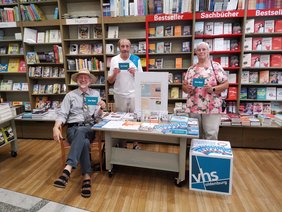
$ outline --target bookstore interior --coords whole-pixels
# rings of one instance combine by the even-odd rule
[[[193,167],[197,162],[197,156],[202,154],[209,155],[210,164],[223,158],[227,159],[229,168],[226,172],[231,178],[224,190],[214,190],[216,185],[205,185],[211,192],[231,194],[232,147],[242,147],[266,149],[282,149],[281,135],[282,127],[282,0],[276,0],[148,0],[0,0],[0,147],[11,143],[11,156],[17,157],[16,139],[53,139],[52,131],[57,112],[65,95],[78,87],[77,83],[72,79],[72,75],[82,70],[89,70],[97,79],[90,87],[97,90],[107,106],[102,120],[93,126],[93,130],[102,131],[111,142],[115,136],[122,139],[122,133],[134,139],[136,132],[144,134],[144,139],[151,139],[155,141],[164,138],[186,149],[186,141],[191,139],[189,161],[192,175]],[[218,139],[223,143],[197,140],[199,136],[198,119],[190,118],[186,112],[186,103],[188,96],[182,89],[184,78],[188,68],[198,61],[195,48],[201,41],[209,44],[210,58],[222,66],[228,77],[229,86],[225,100],[226,104],[222,115]],[[111,59],[120,52],[117,41],[123,38],[129,39],[131,43],[131,53],[140,57],[143,73],[135,77],[136,98],[135,102],[137,109],[135,113],[115,112],[114,97],[114,87],[108,81]],[[149,163],[144,159],[143,164],[135,166],[149,168],[180,172],[175,184],[180,184],[185,178],[185,163],[181,162],[185,153],[181,152],[176,156],[167,154],[166,157],[132,152],[132,156],[159,158],[160,163]],[[106,154],[113,154],[111,165],[107,160],[106,165],[110,177],[113,163],[134,166],[134,162],[125,160],[124,150],[107,145],[113,150],[106,149]],[[188,179],[193,179],[197,182],[190,183],[190,189],[204,190],[194,175]]]

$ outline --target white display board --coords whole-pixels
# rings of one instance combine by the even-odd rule
[[[140,113],[147,111],[161,113],[165,114],[168,110],[168,72],[137,72],[135,75],[135,112]]]

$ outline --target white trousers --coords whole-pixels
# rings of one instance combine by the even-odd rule
[[[221,120],[221,114],[199,114],[191,113],[188,115],[192,118],[197,118],[199,121],[199,128],[200,138],[203,139],[214,140],[218,140],[218,136],[219,128]]]
[[[126,97],[116,94],[114,95],[115,107],[115,112],[129,112],[133,113],[135,108],[135,97]]]

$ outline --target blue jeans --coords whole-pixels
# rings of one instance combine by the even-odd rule
[[[91,126],[74,126],[67,129],[67,139],[71,146],[66,163],[66,164],[71,166],[75,169],[77,168],[78,164],[80,162],[82,175],[92,173],[91,163],[90,158],[90,142],[95,138],[95,134],[94,130],[91,130]]]

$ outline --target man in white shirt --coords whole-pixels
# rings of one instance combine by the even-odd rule
[[[111,63],[108,77],[108,81],[111,85],[114,83],[114,92],[115,110],[118,112],[134,112],[135,108],[135,85],[134,78],[136,72],[143,72],[141,64],[141,61],[139,57],[130,53],[131,43],[128,39],[119,39],[118,46],[120,50],[120,54],[117,55],[111,59]],[[133,145],[136,150],[140,148],[135,141]]]

